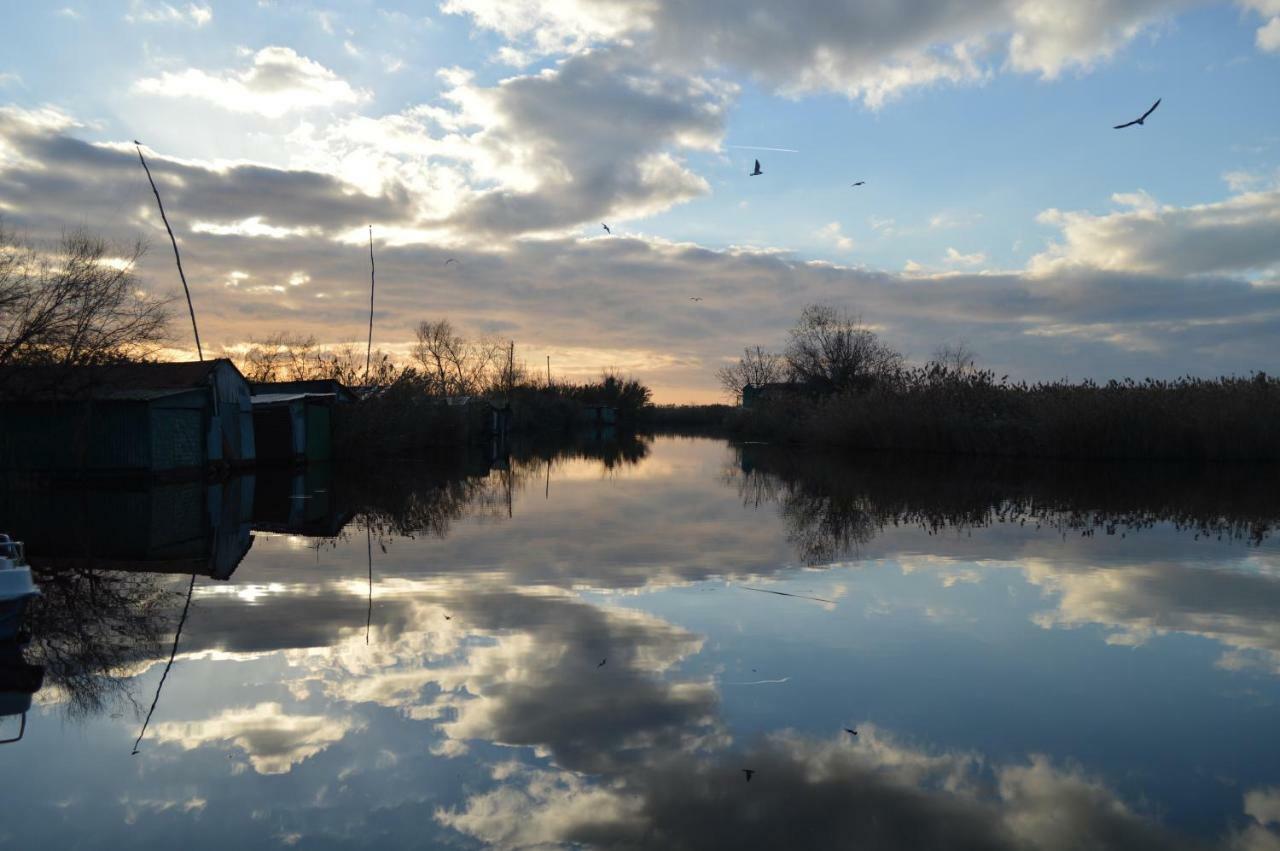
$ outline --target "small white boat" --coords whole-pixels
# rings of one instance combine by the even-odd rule
[[[26,561],[24,543],[11,540],[7,534],[0,533],[0,642],[16,637],[20,628],[27,603],[41,593],[33,580],[30,568]]]

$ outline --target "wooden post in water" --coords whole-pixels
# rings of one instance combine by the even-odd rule
[[[372,227],[370,224],[369,229],[369,246],[371,274],[370,306],[366,360],[365,381],[366,386],[368,385],[369,377],[374,308],[375,276],[374,254],[373,250],[372,231]]]
[[[199,360],[203,360],[202,350],[192,300],[181,262],[179,251],[174,234],[166,216],[158,189],[143,155],[140,142],[134,140],[140,161],[145,171],[156,199],[160,214],[171,241],[177,267],[188,305]]]

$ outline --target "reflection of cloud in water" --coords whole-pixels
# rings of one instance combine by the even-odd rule
[[[459,742],[475,739],[541,748],[562,765],[587,771],[636,759],[649,748],[680,749],[717,739],[716,692],[711,681],[671,682],[662,677],[673,665],[701,649],[700,637],[652,616],[624,609],[597,607],[559,590],[476,587],[452,578],[447,582],[397,583],[399,594],[415,593],[404,623],[433,624],[430,630],[380,627],[374,643],[365,646],[362,635],[353,635],[329,650],[300,651],[288,657],[327,695],[350,703],[375,702],[420,718],[443,718],[438,727],[445,736]],[[433,697],[423,693],[433,685],[438,691]]]
[[[1099,781],[1038,756],[1010,765],[991,765],[975,754],[959,752],[930,753],[902,744],[868,724],[859,742],[819,742],[793,734],[776,734],[745,754],[665,754],[642,767],[591,785],[574,773],[501,767],[508,785],[471,797],[461,808],[437,810],[437,819],[496,848],[520,848],[576,843],[597,847],[702,848],[709,847],[927,849],[1174,849],[1201,847],[1174,835],[1154,820],[1128,807]],[[1276,835],[1254,823],[1255,849]],[[748,765],[757,773],[748,785],[739,770]]]
[[[1280,674],[1280,581],[1268,556],[1256,555],[1237,561],[1237,567],[1208,568],[1169,562],[1151,562],[1097,566],[1075,560],[1028,557],[1017,562],[997,561],[971,563],[933,556],[910,556],[897,559],[904,572],[930,571],[947,587],[992,569],[1016,569],[1055,600],[1054,609],[1036,614],[1033,621],[1044,628],[1075,628],[1093,624],[1109,630],[1108,644],[1137,646],[1159,635],[1178,633],[1210,639],[1228,648],[1218,663],[1227,668],[1261,667]]]
[[[163,723],[154,726],[154,738],[159,741],[176,743],[188,751],[213,743],[231,743],[246,753],[253,768],[260,774],[279,774],[288,772],[296,764],[319,753],[340,740],[349,732],[361,726],[354,719],[321,715],[293,715],[286,713],[280,703],[264,702],[252,707],[229,709],[207,720]]]

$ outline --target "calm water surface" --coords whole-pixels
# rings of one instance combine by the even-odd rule
[[[21,742],[0,747],[6,797],[0,844],[17,848],[527,847],[1174,848],[1280,848],[1280,551],[1271,533],[1280,511],[1274,471],[1056,467],[837,459],[711,440],[665,438],[520,454],[495,466],[479,459],[397,464],[354,475],[329,470],[137,491],[5,491],[0,519],[26,542],[46,596],[28,614],[29,643],[4,668],[45,667]],[[12,717],[0,719],[0,737],[17,734]]]

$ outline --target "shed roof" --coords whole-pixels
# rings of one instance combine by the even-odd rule
[[[105,399],[147,399],[206,386],[215,370],[229,368],[240,374],[229,359],[216,359],[207,361],[156,363],[128,363],[81,367],[51,366],[19,366],[0,368],[0,398],[42,400]]]

